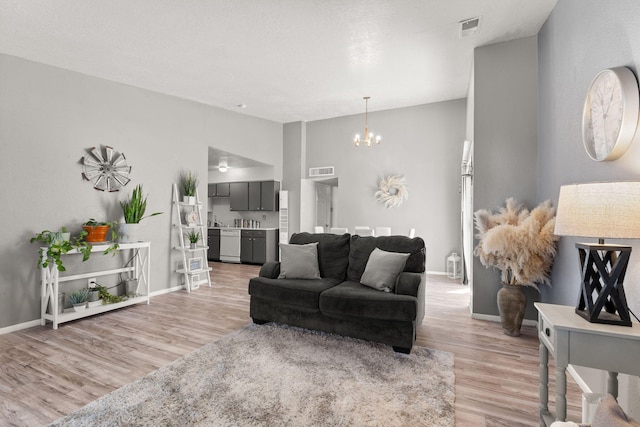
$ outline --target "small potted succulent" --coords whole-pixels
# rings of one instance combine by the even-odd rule
[[[181,178],[181,184],[183,192],[183,201],[185,204],[194,205],[196,202],[196,192],[198,181],[197,174],[187,171],[182,173]]]
[[[201,235],[199,232],[191,231],[190,232],[186,234],[186,235],[190,242],[190,249],[195,249],[197,248],[197,244],[201,239]]]
[[[86,307],[89,293],[89,289],[84,288],[79,290],[75,291],[70,294],[69,299],[75,312],[83,311]]]

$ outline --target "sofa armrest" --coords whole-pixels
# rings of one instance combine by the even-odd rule
[[[267,278],[277,279],[280,273],[280,262],[274,261],[268,261],[260,268],[259,276]]]
[[[416,324],[420,325],[424,319],[425,311],[426,285],[426,277],[425,273],[402,272],[399,276],[395,291],[395,294],[408,295],[416,297],[417,303],[416,320]]]
[[[418,296],[420,285],[423,278],[423,274],[419,273],[401,272],[399,276],[397,281],[395,293],[398,294],[414,296]]]

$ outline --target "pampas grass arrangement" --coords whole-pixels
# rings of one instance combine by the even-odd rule
[[[553,233],[555,224],[555,210],[548,199],[531,211],[516,203],[515,199],[509,198],[496,214],[486,210],[479,210],[474,213],[476,227],[478,231],[476,236],[480,241],[473,252],[485,267],[493,267],[501,270],[501,279],[503,284],[529,286],[537,288],[542,283],[550,285],[550,273],[556,251],[558,237]]]

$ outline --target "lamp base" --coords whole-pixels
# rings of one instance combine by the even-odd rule
[[[582,279],[580,294],[575,312],[589,322],[625,326],[632,326],[623,285],[625,275],[631,250],[631,246],[620,246],[600,244],[591,244],[577,243],[576,247],[579,251]]]
[[[626,326],[633,326],[630,320],[626,321],[622,320],[621,317],[616,314],[609,313],[605,311],[601,311],[598,316],[593,319],[590,313],[586,310],[579,310],[577,307],[574,312],[591,323],[609,324],[613,325]]]

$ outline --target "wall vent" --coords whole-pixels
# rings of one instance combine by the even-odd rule
[[[459,22],[459,37],[461,38],[470,36],[476,34],[479,30],[480,22],[482,17],[477,17],[468,19]]]
[[[309,168],[309,176],[312,177],[320,177],[333,176],[335,172],[334,171],[334,166],[330,166],[326,167],[321,167]]]

